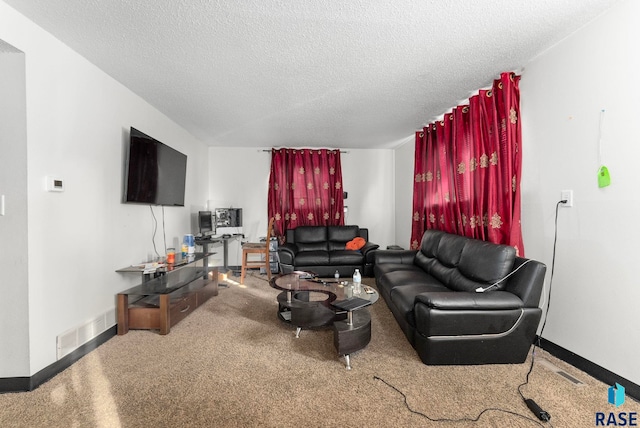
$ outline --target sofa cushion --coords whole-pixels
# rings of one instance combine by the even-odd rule
[[[328,247],[329,251],[338,250],[344,250],[346,246],[346,243],[350,241],[359,236],[359,226],[327,226],[327,233]]]
[[[422,303],[431,308],[445,310],[506,310],[519,309],[524,307],[522,300],[515,295],[505,291],[497,291],[492,293],[456,293],[444,292],[440,293],[436,292],[415,295],[415,303]]]
[[[433,277],[424,271],[416,267],[409,268],[405,265],[400,265],[398,270],[391,270],[383,274],[379,277],[377,277],[382,287],[390,288],[407,285],[424,283],[433,281]]]
[[[416,254],[414,261],[415,264],[425,271],[430,272],[437,260],[438,247],[440,240],[444,234],[444,232],[436,230],[426,230],[424,233],[420,249]]]
[[[295,242],[299,251],[305,252],[308,251],[319,251],[321,250],[328,251],[327,240],[327,227],[307,226],[299,226],[294,230]]]
[[[512,271],[515,258],[515,248],[507,245],[499,245],[478,240],[468,240],[462,252],[458,266],[460,273],[471,280],[491,284],[501,280]],[[505,280],[493,288],[497,290],[504,289],[506,282]]]
[[[437,230],[428,230],[424,232],[420,250],[425,256],[432,258],[437,256],[437,251],[440,240],[445,233],[445,232]]]
[[[296,266],[321,266],[329,264],[329,251],[304,251],[297,254],[295,260]]]
[[[337,241],[346,242],[351,240],[359,235],[359,227],[356,225],[351,225],[347,226],[327,226],[327,239],[331,241]]]
[[[421,251],[418,251],[414,258],[414,265],[419,268],[427,272],[431,272],[431,271],[437,263],[439,263],[438,259],[434,257],[430,257],[426,255]]]
[[[344,265],[362,265],[363,261],[363,255],[360,251],[346,250],[341,250],[328,251],[329,257],[329,264],[333,266]]]
[[[451,289],[457,291],[475,292],[476,288],[486,288],[489,284],[482,282],[473,281],[465,276],[457,269],[451,269],[450,274],[447,279],[448,281],[447,286]],[[492,291],[495,287],[491,289]]]
[[[386,273],[404,270],[414,271],[418,272],[420,270],[416,266],[407,264],[399,263],[385,263],[381,264],[377,262],[374,266],[375,277],[379,278],[386,274]]]
[[[438,260],[446,267],[453,267],[457,266],[460,260],[462,252],[466,244],[470,240],[468,238],[457,235],[446,234],[441,237],[438,244],[437,255]]]
[[[422,243],[420,251],[418,251],[414,260],[414,264],[432,275],[446,285],[449,285],[454,269],[458,263],[467,238],[455,235],[446,234],[438,231],[426,231]]]

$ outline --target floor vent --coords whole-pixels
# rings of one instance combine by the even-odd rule
[[[574,377],[563,371],[559,371],[558,374],[564,377],[573,383],[577,385],[583,385],[583,383],[579,380]]]
[[[71,329],[57,336],[57,359],[59,360],[73,351],[96,337],[108,329],[116,323],[115,309],[112,309],[81,325]]]
[[[569,374],[565,371],[557,367],[548,361],[543,359],[538,359],[539,364],[556,373],[564,378],[569,381],[576,386],[584,386],[585,384],[581,381],[573,376]]]

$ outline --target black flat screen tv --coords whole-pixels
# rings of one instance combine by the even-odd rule
[[[125,179],[124,202],[171,206],[184,206],[187,159],[187,156],[132,127],[131,126],[129,150],[125,170]]]

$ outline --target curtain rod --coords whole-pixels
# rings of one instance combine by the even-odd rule
[[[316,148],[317,149],[311,148],[304,148],[302,149],[295,149],[298,150],[319,150]],[[261,151],[264,152],[271,153],[272,150],[270,149],[265,149]],[[347,154],[349,154],[349,151],[339,150],[340,153]],[[326,149],[329,150],[337,150],[339,149]],[[275,149],[278,150],[280,149]]]

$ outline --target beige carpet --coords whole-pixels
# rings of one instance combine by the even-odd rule
[[[444,366],[424,366],[408,343],[382,299],[371,307],[373,337],[368,347],[352,356],[352,370],[348,372],[334,350],[332,329],[304,331],[299,339],[294,338],[294,328],[276,319],[276,292],[260,277],[248,277],[246,287],[232,284],[172,329],[167,337],[148,331],[132,331],[126,335],[115,337],[33,392],[0,394],[0,427],[421,427],[430,426],[465,427],[531,427],[540,426],[523,403],[516,388],[524,381],[529,365]],[[551,423],[542,426],[569,427],[595,426],[595,412],[640,412],[640,405],[629,398],[617,409],[606,402],[608,386],[537,349],[534,369],[524,392],[552,415]],[[584,383],[578,387],[557,372],[562,370]],[[404,393],[410,408],[423,414],[412,413],[405,405],[403,396],[378,378],[382,379]],[[455,422],[434,422],[422,415],[435,419],[468,419]],[[515,412],[520,416],[497,410],[486,410],[475,423],[471,421],[488,408]],[[373,279],[365,278],[364,283],[373,284]]]

